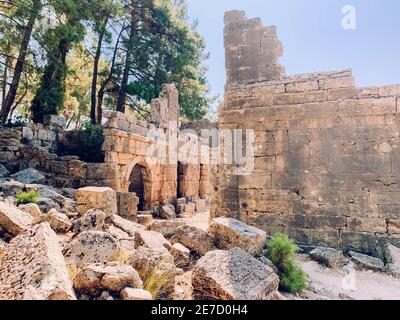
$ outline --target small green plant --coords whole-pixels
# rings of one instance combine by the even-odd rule
[[[279,269],[280,285],[282,290],[292,293],[297,293],[307,288],[306,276],[304,272],[294,261],[294,255],[298,249],[295,243],[288,236],[281,233],[276,233],[271,241],[268,243],[267,256],[275,265]]]
[[[40,194],[38,191],[34,190],[27,192],[20,192],[17,196],[16,201],[17,205],[33,203],[33,204],[37,204],[39,200],[40,196]]]

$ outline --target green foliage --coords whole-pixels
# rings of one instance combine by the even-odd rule
[[[61,155],[74,155],[79,156],[80,159],[86,162],[99,163],[104,161],[104,155],[101,149],[104,142],[103,128],[101,126],[93,125],[89,123],[84,124],[84,129],[70,133],[67,138],[67,142],[59,149],[63,151]]]
[[[168,286],[172,285],[175,276],[175,272],[170,269],[164,270],[162,268],[156,269],[150,272],[146,272],[146,276],[144,282],[143,289],[150,292],[154,300],[155,299],[160,298],[160,293]]]
[[[34,190],[27,192],[21,192],[17,195],[16,200],[17,205],[24,204],[31,204],[29,203],[37,204],[39,200],[40,196],[40,194],[38,191]]]
[[[281,233],[276,233],[271,241],[268,242],[267,256],[275,265],[279,269],[280,285],[283,290],[293,293],[299,292],[307,288],[306,276],[303,270],[298,266],[296,264],[294,260],[294,255],[298,249],[295,243],[288,236]]]
[[[206,69],[201,63],[208,56],[204,53],[205,47],[204,40],[188,22],[186,5],[183,0],[175,4],[169,0],[163,0],[156,4],[152,1],[146,0],[140,0],[141,8],[137,14],[137,21],[147,21],[141,24],[137,36],[126,43],[126,50],[130,50],[132,62],[130,79],[128,84],[122,88],[127,94],[149,103],[160,94],[162,84],[167,83],[175,83],[179,92],[179,100],[181,107],[181,115],[191,120],[202,119],[207,112],[208,106],[213,100],[207,96],[209,90],[205,76]]]
[[[66,63],[67,55],[72,47],[84,39],[86,31],[83,23],[89,16],[88,2],[79,0],[53,0],[49,2],[53,6],[56,15],[60,16],[59,22],[54,28],[50,28],[43,33],[41,39],[41,43],[46,52],[47,64],[44,69],[39,89],[37,91],[31,107],[34,122],[43,122],[44,115],[55,115],[63,108],[66,88],[65,84],[68,71],[68,67]]]

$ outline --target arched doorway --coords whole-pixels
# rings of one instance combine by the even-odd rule
[[[138,211],[143,211],[149,209],[150,204],[148,195],[149,191],[149,175],[146,167],[140,164],[136,164],[133,168],[130,175],[129,182],[130,182],[129,187],[129,192],[135,192],[138,198],[139,198]]]

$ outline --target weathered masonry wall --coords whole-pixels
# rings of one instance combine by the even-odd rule
[[[260,227],[271,234],[277,231],[285,232],[302,244],[335,246],[345,249],[351,248],[380,255],[381,245],[384,241],[400,244],[400,85],[379,87],[357,88],[350,70],[289,76],[269,74],[269,81],[259,81],[259,76],[237,79],[229,76],[233,71],[229,67],[224,106],[220,113],[220,129],[255,129],[255,147],[254,174],[246,176],[231,175],[233,166],[219,166],[216,179],[212,213],[215,217],[224,215],[237,217],[250,224]],[[243,37],[250,33],[263,37],[263,27],[249,23],[241,13],[233,12],[226,15],[225,37],[237,33],[238,40],[243,46]],[[235,39],[226,44],[227,58],[231,59],[231,47]],[[245,19],[232,25],[229,21],[238,16]]]

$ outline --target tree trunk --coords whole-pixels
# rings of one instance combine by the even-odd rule
[[[107,78],[103,81],[100,88],[98,92],[97,105],[97,122],[101,124],[102,114],[103,98],[104,100],[105,91],[112,78],[115,71],[115,67],[118,50],[119,44],[120,44],[120,40],[125,28],[123,26],[117,38],[117,40],[115,46],[111,65],[109,74]]]
[[[120,85],[117,106],[116,110],[121,112],[125,112],[125,107],[127,95],[126,90],[128,84],[129,78],[129,74],[132,64],[132,57],[133,41],[135,37],[136,29],[136,19],[135,2],[136,1],[132,0],[131,18],[131,22],[128,42],[127,47],[126,59],[125,64],[122,80]]]
[[[99,37],[95,56],[94,61],[93,73],[91,95],[91,105],[90,116],[92,124],[101,124],[102,115],[98,114],[96,119],[97,91],[97,85],[99,65],[103,40],[106,32],[106,27],[109,19],[105,19],[104,24],[100,33],[99,32]],[[100,110],[98,109],[97,109],[98,112]]]
[[[15,100],[20,81],[21,76],[24,68],[26,56],[28,51],[28,47],[30,40],[33,28],[36,20],[42,7],[41,0],[35,0],[33,4],[32,9],[21,43],[19,50],[19,55],[16,64],[12,81],[5,101],[4,106],[0,115],[0,122],[6,122],[8,116],[12,106]]]

